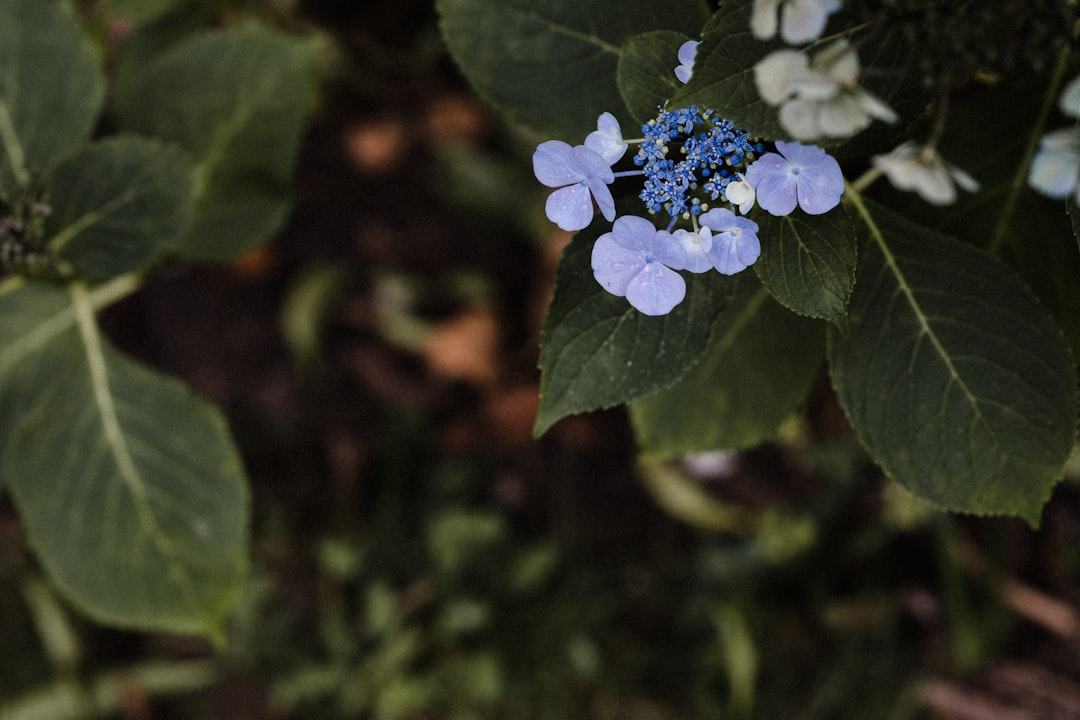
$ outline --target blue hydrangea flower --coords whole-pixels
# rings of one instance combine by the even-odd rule
[[[620,125],[617,119],[609,112],[604,112],[598,117],[597,130],[592,132],[587,135],[584,143],[585,147],[592,150],[601,156],[609,165],[613,165],[624,156],[628,144],[623,139]]]
[[[692,76],[694,64],[699,43],[698,41],[687,41],[681,45],[678,51],[678,59],[680,63],[675,69],[674,72],[678,80],[684,84],[688,83]]]
[[[572,147],[563,141],[545,141],[539,145],[533,155],[534,174],[541,183],[548,187],[559,188],[548,197],[545,208],[547,217],[562,229],[571,232],[583,229],[590,224],[593,216],[593,197],[606,220],[611,221],[615,218],[614,201],[608,185],[614,182],[614,173],[603,157],[583,145]]]
[[[739,216],[725,208],[716,208],[704,213],[700,219],[702,225],[710,229],[715,233],[712,237],[712,245],[707,255],[710,265],[722,274],[730,275],[740,272],[754,263],[760,255],[761,247],[756,234],[759,228],[757,224],[747,218]]]
[[[765,153],[745,171],[745,178],[755,190],[757,203],[771,215],[782,216],[790,214],[797,205],[806,213],[814,215],[826,213],[837,206],[844,191],[844,182],[842,172],[836,160],[819,147],[792,142],[777,141],[775,145],[779,153]]]
[[[687,254],[680,242],[668,232],[656,229],[649,220],[634,216],[622,216],[615,221],[611,231],[600,236],[593,247],[592,266],[594,276],[604,289],[613,295],[626,297],[630,304],[643,314],[654,316],[667,314],[684,299],[686,291],[685,280],[673,270],[686,269]]]

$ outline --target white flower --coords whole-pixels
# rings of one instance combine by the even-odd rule
[[[891,123],[898,119],[896,113],[885,103],[859,86],[857,81],[860,70],[858,57],[846,39],[841,38],[818,52],[811,61],[805,54],[792,50],[778,50],[767,55],[754,66],[754,78],[760,95],[768,104],[780,106],[780,124],[793,138],[800,141],[811,141],[826,137],[848,137],[867,127],[874,118]]]
[[[789,44],[798,44],[808,42],[819,38],[825,27],[830,14],[840,9],[841,0],[754,0],[751,27],[754,36],[761,40],[768,40],[776,36],[778,15],[780,19],[780,35]]]
[[[725,196],[728,201],[737,207],[739,211],[742,215],[746,215],[754,206],[756,197],[755,189],[739,174],[737,180],[729,182],[724,191]]]
[[[681,45],[678,51],[678,59],[680,63],[675,69],[674,72],[678,80],[684,84],[688,83],[692,76],[693,68],[696,58],[699,41],[687,41]]]
[[[1051,198],[1060,199],[1075,193],[1075,202],[1080,205],[1080,129],[1072,128],[1063,128],[1042,136],[1039,149],[1033,159],[1029,169],[1028,184],[1037,191]]]
[[[621,128],[616,118],[610,112],[604,112],[598,117],[597,130],[588,134],[584,143],[586,147],[601,156],[608,165],[612,165],[622,158],[627,148],[627,144],[622,137]]]
[[[1029,168],[1028,183],[1035,190],[1053,199],[1063,199],[1074,193],[1074,202],[1080,205],[1080,127],[1074,126],[1053,131],[1043,136]],[[1080,118],[1080,77],[1076,77],[1066,86],[1059,99],[1059,107],[1065,115]]]
[[[927,202],[936,205],[946,205],[955,202],[957,196],[956,185],[969,192],[979,191],[979,183],[969,174],[944,160],[933,146],[922,146],[908,140],[887,154],[874,156],[872,160],[874,166],[881,170],[899,190],[914,191]]]

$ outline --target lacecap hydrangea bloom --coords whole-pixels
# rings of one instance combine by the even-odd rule
[[[754,0],[751,22],[751,29],[755,37],[761,40],[769,40],[777,34],[779,16],[779,33],[785,42],[792,45],[808,42],[819,38],[827,23],[829,15],[839,10],[841,6],[841,0]]]
[[[780,125],[797,141],[810,141],[822,138],[848,137],[866,128],[874,118],[892,124],[899,118],[887,104],[859,86],[860,65],[857,54],[845,38],[840,38],[816,53],[811,61],[803,52],[792,50],[778,50],[768,54],[754,66],[754,78],[759,94],[766,103],[779,107]]]
[[[613,228],[596,238],[590,260],[595,280],[609,293],[626,299],[632,307],[649,316],[669,314],[686,296],[686,282],[680,272],[735,274],[755,264],[761,253],[759,226],[745,215],[757,204],[770,213],[783,216],[798,207],[809,214],[821,214],[838,206],[845,187],[838,163],[821,148],[796,142],[775,142],[777,152],[764,152],[764,144],[712,110],[694,106],[675,109],[661,108],[655,118],[641,126],[642,138],[625,140],[618,120],[610,113],[602,113],[583,144],[575,147],[559,141],[542,142],[533,154],[534,173],[544,185],[555,188],[545,207],[548,218],[566,230],[580,230],[592,222],[594,201]],[[648,217],[631,214],[615,218],[614,200],[609,187],[617,178],[638,177],[642,185],[637,195]],[[680,51],[681,75],[689,79],[697,43],[690,42]],[[639,146],[631,160],[636,169],[613,171],[631,144]]]
[[[1055,199],[1061,199],[1073,196],[1075,204],[1080,204],[1080,126],[1076,125],[1048,132],[1041,138],[1039,147],[1029,167],[1028,184],[1042,194]],[[1068,83],[1059,99],[1059,107],[1065,115],[1080,119],[1080,76]]]

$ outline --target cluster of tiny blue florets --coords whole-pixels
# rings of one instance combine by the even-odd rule
[[[644,187],[639,196],[651,213],[666,212],[673,217],[686,213],[697,215],[707,208],[702,199],[715,200],[723,194],[724,189],[763,149],[761,144],[753,142],[747,133],[708,109],[702,111],[696,106],[670,111],[662,110],[657,117],[642,126],[643,138],[633,163],[643,168],[645,179]],[[669,157],[676,146],[681,157],[677,160]],[[704,197],[691,197],[700,185]]]

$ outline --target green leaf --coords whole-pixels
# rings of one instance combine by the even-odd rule
[[[596,126],[596,118],[605,110],[621,118],[624,106],[615,79],[623,42],[629,37],[654,30],[671,30],[695,37],[708,17],[705,3],[700,0],[673,0],[660,4],[646,0],[581,0],[573,3],[562,0],[437,0],[441,32],[451,55],[481,96],[514,121],[539,132],[578,144]],[[669,71],[673,73],[678,59],[672,54]]]
[[[778,304],[752,276],[740,277],[735,300],[716,318],[704,357],[671,387],[629,404],[633,426],[643,453],[650,457],[673,457],[715,449],[742,449],[770,438],[785,419],[803,402],[824,360],[825,348],[822,324],[794,314]]]
[[[1016,514],[1035,525],[1074,443],[1078,410],[1076,370],[1059,329],[1016,275],[982,251],[914,223],[879,206],[863,207],[857,193],[851,196],[870,232],[849,310],[849,334],[830,331],[828,349],[833,383],[858,435],[885,471],[914,494],[946,510],[984,514]]]
[[[29,184],[32,173],[43,173],[60,157],[87,140],[97,119],[104,97],[104,82],[96,53],[82,33],[67,4],[40,0],[0,0],[0,161],[0,187]]]
[[[52,247],[80,273],[93,278],[102,279],[140,269],[179,239],[188,228],[192,215],[194,177],[190,159],[178,148],[138,137],[115,137],[86,147],[57,165],[49,180],[51,213],[46,226]]]
[[[139,23],[144,23],[162,15],[172,8],[174,0],[104,0],[105,7],[109,13],[116,15],[130,22]]]
[[[577,235],[562,256],[557,273],[555,294],[548,311],[541,336],[541,402],[533,433],[539,436],[563,416],[620,404],[660,390],[677,380],[703,354],[714,318],[730,298],[733,283],[715,273],[687,277],[687,297],[667,316],[653,317],[642,315],[622,298],[607,293],[594,279],[591,269],[592,245],[601,232],[589,229]]]
[[[949,119],[938,147],[944,159],[970,173],[982,185],[978,192],[959,191],[956,203],[943,207],[932,206],[910,193],[901,193],[886,186],[875,188],[882,201],[922,225],[932,227],[990,252],[1015,270],[1050,311],[1066,335],[1074,353],[1080,353],[1080,294],[1077,290],[1080,262],[1073,221],[1068,217],[1069,203],[1044,197],[1027,186],[1028,166],[1043,133],[1075,123],[1055,110],[1062,82],[1067,77],[1062,66],[1058,78],[1052,70],[1037,76],[1018,78],[1012,76],[993,85],[971,88],[950,105]],[[1001,112],[1002,107],[1030,108],[1030,112]]]
[[[220,638],[225,617],[240,594],[246,573],[248,496],[241,461],[220,414],[179,382],[162,376],[121,355],[100,336],[93,313],[94,298],[79,284],[67,290],[27,283],[0,297],[0,328],[6,340],[0,355],[0,476],[13,496],[31,542],[54,583],[83,611],[100,621],[132,628],[208,634]]]
[[[194,221],[186,237],[176,247],[177,252],[198,260],[229,261],[266,241],[284,220],[291,206],[291,177],[313,88],[314,43],[289,38],[256,26],[199,33],[181,41],[148,65],[143,73],[134,79],[118,111],[122,127],[177,143],[195,158],[199,190]]]
[[[683,86],[674,75],[679,47],[691,38],[675,31],[661,30],[633,36],[625,44],[617,66],[617,83],[620,94],[633,119],[640,125],[657,116],[658,110]]]
[[[857,240],[853,223],[845,208],[841,206],[825,215],[811,216],[797,210],[788,216],[778,217],[762,213],[754,218],[759,222],[762,253],[753,268],[775,298],[792,311],[802,315],[828,320],[843,330],[846,326],[847,305],[854,285],[857,260]]]
[[[724,2],[711,18],[703,31],[690,81],[672,99],[672,107],[700,106],[713,109],[742,129],[762,138],[779,139],[787,136],[778,123],[778,110],[761,100],[753,76],[753,66],[771,51],[785,47],[781,40],[761,41],[754,37],[750,29],[752,0],[738,0],[733,2]]]

